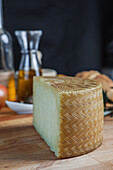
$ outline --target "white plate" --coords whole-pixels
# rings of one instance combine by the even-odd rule
[[[56,70],[52,69],[48,69],[44,68],[42,70],[42,75],[45,76],[50,76],[54,77],[58,75],[57,74]]]
[[[6,102],[7,106],[11,108],[11,109],[19,114],[32,114],[33,112],[33,104],[26,104],[15,102],[7,101],[6,99]]]
[[[108,111],[104,111],[104,116],[108,115],[113,112],[112,110]]]

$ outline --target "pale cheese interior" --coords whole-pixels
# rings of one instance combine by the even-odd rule
[[[59,93],[56,93],[56,92],[53,87],[52,89],[49,84],[45,84],[41,79],[36,79],[34,86],[34,106],[33,110],[34,108],[33,114],[34,112],[33,119],[33,124],[36,129],[41,136],[46,142],[50,147],[52,151],[54,151],[56,156],[58,156],[58,151],[59,133],[59,120],[60,122],[59,117],[60,101],[60,97]]]

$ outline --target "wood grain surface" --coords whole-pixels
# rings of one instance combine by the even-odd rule
[[[104,138],[103,143],[99,148],[94,151],[82,156],[66,159],[57,159],[54,154],[54,153],[50,151],[49,147],[47,145],[41,138],[35,130],[33,126],[32,125],[32,115],[30,114],[23,115],[19,115],[7,108],[5,108],[0,111],[0,170],[3,169],[9,169],[7,170],[14,169],[28,169],[26,170],[32,169],[36,169],[55,170],[59,169],[64,170],[72,169],[87,170],[113,170],[113,118],[109,117],[110,116],[105,117],[104,130]]]

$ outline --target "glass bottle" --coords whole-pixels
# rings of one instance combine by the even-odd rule
[[[19,67],[19,71],[17,81],[17,94],[18,100],[19,102],[32,103],[33,85],[33,76],[41,76],[41,67],[39,63],[37,54],[39,43],[42,33],[41,29],[36,31],[15,31],[15,34],[18,40],[19,44],[21,48],[21,59]]]
[[[10,71],[14,70],[13,63],[13,57],[12,42],[12,38],[9,32],[6,31],[3,26],[3,20],[2,5],[2,0],[0,0],[0,72],[4,71],[7,72],[5,71]]]
[[[6,86],[7,88],[8,86],[8,100],[15,101],[16,99],[15,83],[14,74],[13,57],[12,42],[12,38],[9,32],[7,32],[3,26],[3,21],[2,0],[0,0],[0,84],[2,84]]]

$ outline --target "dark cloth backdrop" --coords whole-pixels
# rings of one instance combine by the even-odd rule
[[[20,1],[14,0],[4,0],[4,18],[5,22],[4,25],[6,29],[10,32],[13,38],[14,58],[15,68],[17,71],[21,55],[19,46],[16,39],[14,35],[14,30],[28,30],[33,29],[31,30],[43,29],[43,36],[42,36],[39,49],[43,52],[43,68],[52,68],[56,69],[58,73],[68,74],[69,75],[73,75],[77,72],[82,70],[97,69],[101,69],[102,65],[105,65],[104,55],[106,54],[104,52],[106,43],[106,39],[104,35],[107,29],[104,24],[112,22],[108,17],[113,12],[109,12],[113,10],[112,5],[112,1],[106,0],[108,1],[96,0],[18,0]]]

